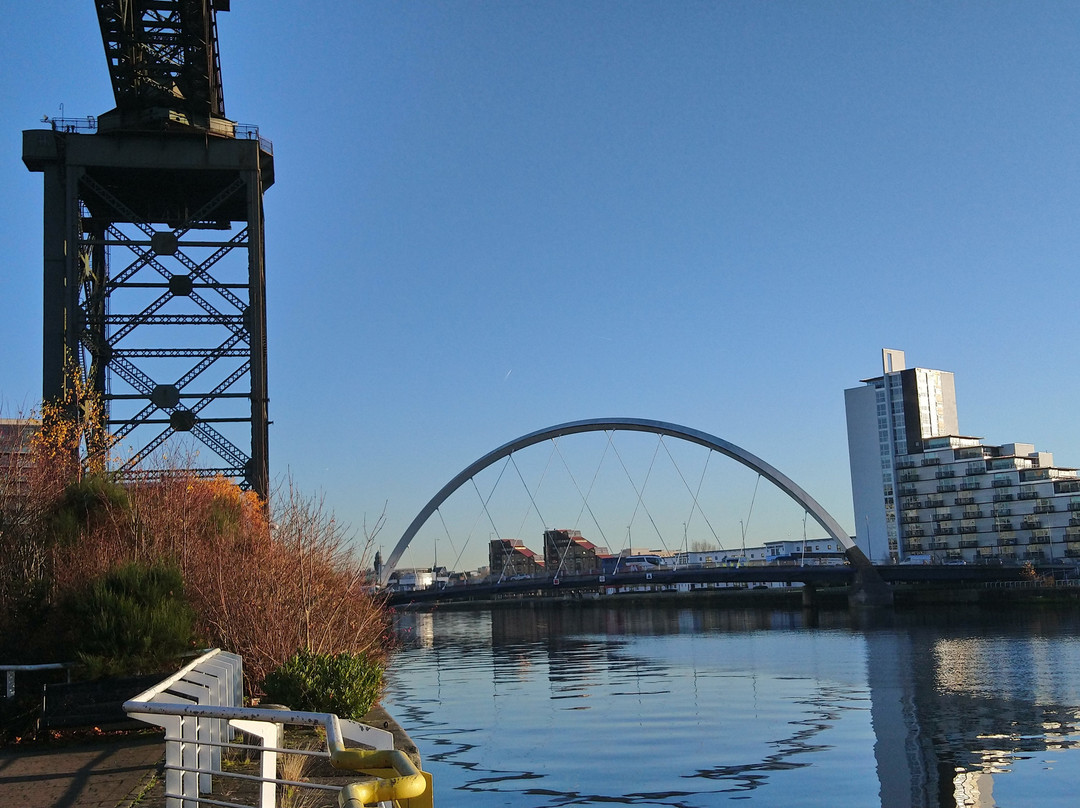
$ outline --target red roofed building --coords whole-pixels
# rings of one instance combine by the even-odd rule
[[[547,530],[544,534],[544,560],[547,569],[552,576],[600,574],[601,570],[600,557],[605,551],[582,537],[579,530]]]
[[[490,575],[501,580],[521,576],[527,576],[531,577],[544,574],[544,560],[535,552],[526,547],[520,539],[494,539],[489,544],[489,565]]]

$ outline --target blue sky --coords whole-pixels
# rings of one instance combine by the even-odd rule
[[[1073,4],[880,2],[351,2],[292,4],[238,2],[219,19],[226,111],[236,121],[257,124],[274,145],[277,182],[266,196],[272,474],[324,495],[341,518],[356,525],[387,508],[386,546],[444,483],[481,454],[521,434],[581,417],[634,416],[684,424],[728,439],[785,471],[847,526],[853,528],[842,390],[879,371],[882,346],[905,349],[909,364],[955,371],[962,430],[993,442],[1026,441],[1053,452],[1059,465],[1080,465],[1080,428],[1074,415],[1080,380],[1072,367],[1079,248],[1080,6]],[[93,116],[114,106],[92,2],[38,0],[10,13],[0,63],[4,267],[0,289],[0,405],[6,415],[36,403],[40,393],[41,177],[22,167],[20,134],[46,115]]]

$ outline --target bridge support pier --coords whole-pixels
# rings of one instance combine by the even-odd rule
[[[891,608],[893,604],[893,592],[891,588],[871,565],[858,565],[849,591],[849,607],[853,609],[868,609]]]
[[[802,588],[802,607],[808,609],[817,608],[818,604],[818,595],[816,586],[809,584],[805,584]]]

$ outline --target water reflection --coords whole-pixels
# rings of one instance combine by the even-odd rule
[[[400,626],[407,645],[392,670],[388,704],[417,741],[436,780],[436,804],[543,806],[606,804],[708,806],[732,799],[771,804],[940,808],[1047,802],[1076,792],[1080,713],[1080,625],[1075,614],[952,614],[854,622],[847,613],[665,608],[575,607],[503,609],[489,612],[401,614]]]
[[[1074,616],[1041,614],[1018,616],[968,614],[965,620],[911,625],[866,633],[868,681],[872,697],[872,714],[876,738],[875,751],[883,805],[944,806],[997,806],[994,794],[995,775],[1007,775],[1019,764],[1042,756],[1044,776],[1032,787],[1057,786],[1063,775],[1044,754],[1077,749],[1080,694],[1077,690],[1077,627]]]

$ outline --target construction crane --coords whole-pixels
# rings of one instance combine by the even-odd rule
[[[96,7],[116,105],[109,117],[115,118],[113,125],[125,128],[187,126],[213,131],[215,120],[225,118],[216,20],[218,11],[229,11],[229,0],[97,0]]]
[[[252,126],[241,126],[225,117],[217,31],[217,12],[230,10],[228,0],[95,0],[116,107],[96,118],[48,121],[50,128],[23,131],[23,161],[31,171],[44,173],[43,399],[64,401],[75,368],[102,402],[106,429],[114,439],[107,462],[123,480],[154,474],[163,453],[182,456],[196,474],[230,476],[266,498],[269,486],[263,194],[274,182],[272,145]],[[107,451],[105,442],[90,442],[88,454]]]

